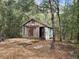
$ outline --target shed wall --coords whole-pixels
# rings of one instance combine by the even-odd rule
[[[52,37],[53,37],[53,33],[52,29],[45,27],[45,39],[48,40]]]
[[[39,27],[35,28],[34,32],[33,33],[33,34],[35,38],[39,38]]]
[[[26,37],[29,38],[27,37],[31,38],[30,37],[28,34],[29,32],[27,27],[22,27],[22,37]],[[33,33],[33,38],[39,38],[39,27],[35,27],[37,28],[34,28]]]

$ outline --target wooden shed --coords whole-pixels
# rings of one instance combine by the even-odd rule
[[[33,19],[30,20],[26,22],[22,25],[22,37],[31,38],[46,39],[50,39],[53,35],[52,36],[53,33],[52,28],[47,25],[44,24],[40,22]]]

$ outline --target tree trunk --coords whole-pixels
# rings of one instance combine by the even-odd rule
[[[71,32],[70,40],[74,39],[73,38],[73,29]]]
[[[79,41],[79,31],[77,34],[77,41]]]
[[[51,0],[49,0],[50,10],[51,14],[51,18],[52,26],[53,30],[52,28],[53,33],[53,37],[51,45],[51,49],[54,49],[55,47],[54,43],[55,45],[55,28],[54,19],[54,15],[52,7]]]
[[[78,12],[77,19],[78,29],[79,31],[79,14]],[[77,37],[78,42],[79,40],[79,32],[78,30]],[[76,7],[79,7],[79,5],[79,0],[77,0],[77,4],[78,6]],[[77,11],[79,12],[79,8],[78,9]]]
[[[57,4],[56,2],[57,8],[57,14],[59,21],[59,26],[60,36],[60,40],[62,43],[62,35],[61,26],[61,22],[59,12],[60,12],[59,7],[59,0],[57,0]]]
[[[53,33],[53,39],[51,45],[51,49],[54,49],[55,47],[54,43],[55,45],[55,26],[54,21],[54,17],[53,13],[51,17],[52,25],[53,31],[52,29]]]
[[[59,10],[57,13],[59,20],[59,26],[60,36],[60,40],[62,43],[62,34],[61,27],[61,23],[59,14]]]

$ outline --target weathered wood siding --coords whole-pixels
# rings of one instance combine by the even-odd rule
[[[23,27],[22,30],[22,36],[24,37],[28,37],[26,38],[31,37],[27,34],[29,34],[29,28],[25,27]],[[37,28],[34,28],[33,33],[33,38],[39,38],[39,27],[35,27]]]
[[[52,29],[45,27],[45,39],[48,40],[52,37],[54,36],[52,35],[53,33]]]
[[[34,31],[34,36],[35,38],[39,38],[39,27],[37,27]]]
[[[53,33],[51,29],[48,27],[36,21],[32,20],[26,23],[22,26],[22,37],[33,38],[40,38],[40,28],[43,27],[45,32],[42,33],[45,34],[45,38],[46,40],[50,39],[51,36],[52,38],[52,33]],[[31,36],[31,34],[32,34],[32,35]]]
[[[28,31],[26,27],[22,27],[22,37],[28,37],[28,32],[26,31]]]

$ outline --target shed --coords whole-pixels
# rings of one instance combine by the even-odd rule
[[[22,24],[22,37],[31,38],[46,39],[47,40],[51,38],[52,37],[53,37],[52,33],[53,34],[52,28],[47,25],[44,24],[36,20],[32,19],[28,21],[26,21],[26,22]]]

